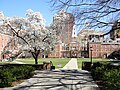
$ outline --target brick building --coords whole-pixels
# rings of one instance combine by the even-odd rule
[[[62,43],[70,44],[69,43],[71,42],[72,38],[72,32],[74,24],[74,16],[72,14],[68,13],[63,10],[61,10],[61,11],[54,15],[53,20],[53,24],[55,27],[56,33],[59,39],[59,41],[60,39]]]
[[[91,49],[92,51],[92,57],[96,58],[100,57],[99,58],[103,57],[101,58],[106,58],[114,51],[116,51],[120,49],[120,39],[113,40],[109,39],[104,39],[106,40],[100,40],[102,41],[97,40],[93,40],[95,41],[91,40],[88,45],[89,47],[89,57],[91,57]]]
[[[57,58],[76,57],[91,57],[91,53],[92,53],[92,57],[99,58],[103,57],[105,58],[113,52],[113,51],[118,50],[120,49],[120,29],[118,28],[120,23],[119,24],[119,20],[113,25],[112,29],[113,29],[110,33],[110,39],[106,39],[103,37],[104,33],[102,32],[98,32],[94,30],[93,30],[88,27],[90,25],[86,25],[86,27],[77,34],[76,31],[76,27],[74,22],[74,16],[70,13],[68,13],[63,10],[61,10],[61,11],[54,15],[53,20],[53,25],[56,31],[57,36],[58,40],[57,44],[55,46],[54,50],[48,54],[44,55],[44,53],[43,53],[40,55],[44,57],[44,56],[52,58]],[[18,48],[21,47],[20,45],[16,44],[13,46],[11,45],[8,46],[10,47],[5,47],[7,44],[9,40],[10,36],[2,34],[0,34],[0,56],[2,51],[3,52],[4,49],[10,49],[12,53],[16,53],[14,54],[19,55]],[[1,56],[0,59],[4,57],[2,56]],[[11,40],[13,40],[12,43],[14,42],[14,39]]]
[[[74,23],[75,22],[74,20],[74,16],[70,13],[68,13],[63,10],[61,10],[61,11],[54,15],[53,20],[53,24],[55,27],[57,36],[59,41],[58,42],[54,49],[48,56],[49,57],[60,57],[58,58],[65,57],[77,57],[79,55],[80,45],[78,41],[75,39],[77,38],[76,27]]]
[[[86,28],[82,30],[78,33],[78,41],[80,42],[80,46],[81,58],[82,56],[85,57],[91,57],[91,53],[92,53],[92,57],[96,58],[100,58],[104,57],[105,58],[107,57],[114,51],[120,50],[120,40],[119,35],[120,29],[117,28],[117,31],[116,29],[112,30],[113,31],[107,34],[110,34],[110,38],[109,39],[105,38],[104,37],[104,33],[95,31],[91,29],[87,28]]]
[[[74,23],[74,16],[72,14],[68,13],[63,10],[62,9],[59,13],[55,14],[55,16],[53,18],[53,23],[56,28],[57,34],[59,41],[54,50],[48,57],[60,57],[58,58],[65,57],[87,57],[85,58],[91,57],[91,51],[90,47],[92,47],[92,56],[96,58],[104,57],[104,58],[108,56],[111,53],[116,50],[120,49],[119,32],[120,30],[113,30],[110,34],[110,38],[112,39],[104,39],[104,33],[93,30],[89,28],[89,24],[87,23],[86,22],[86,27],[77,34],[76,35],[76,31]],[[116,27],[116,23],[115,25],[111,28]],[[113,39],[111,38],[116,37]],[[118,36],[115,36],[116,35]]]
[[[99,37],[104,34],[102,32],[98,32],[94,30],[90,29],[88,28],[90,27],[87,27],[83,29],[78,33],[78,37],[77,40],[79,41],[80,45],[80,49],[81,57],[85,57],[88,58],[89,56],[89,44],[91,43],[89,43],[92,39],[95,40],[95,39],[99,40],[103,37]]]
[[[10,37],[8,35],[2,34],[0,32],[0,61],[3,57],[2,54],[5,46],[6,46],[8,41]]]
[[[120,20],[117,20],[112,27],[112,29],[110,31],[110,37],[113,41],[114,40],[118,38],[120,38]]]

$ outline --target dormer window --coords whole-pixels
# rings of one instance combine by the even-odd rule
[[[112,41],[109,41],[110,44]]]
[[[118,23],[117,24],[117,28],[120,27],[120,22]]]
[[[117,40],[117,43],[120,43],[120,40]]]

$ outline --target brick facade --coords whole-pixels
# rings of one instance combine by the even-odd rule
[[[0,61],[2,58],[2,53],[5,46],[6,46],[9,39],[9,37],[10,36],[6,35],[0,33]]]
[[[75,57],[79,55],[79,50],[80,44],[76,41],[77,35],[75,32],[75,27],[76,29],[74,22],[74,16],[70,13],[68,13],[63,10],[61,10],[61,11],[54,15],[53,20],[53,25],[56,26],[56,30],[58,39],[59,39],[59,43],[57,44],[56,45],[54,49],[48,56],[49,57],[60,57],[58,58],[67,57]],[[66,17],[65,19],[64,17],[65,15]],[[64,18],[64,20],[62,19]]]
[[[104,57],[105,58],[108,57],[114,51],[120,50],[120,43],[119,44],[120,40],[112,41],[112,42],[108,42],[106,41],[106,42],[103,42],[101,41],[101,42],[91,42],[89,43],[89,57],[91,57],[91,49],[92,49],[92,57],[94,57],[94,58],[98,58],[98,57],[101,58],[101,57]],[[92,48],[90,48],[91,46]],[[108,40],[109,41],[109,40]]]

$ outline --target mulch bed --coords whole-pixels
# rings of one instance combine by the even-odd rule
[[[13,82],[12,81],[12,86],[18,86],[16,85],[20,84],[26,80],[18,80]]]
[[[95,81],[100,89],[100,90],[104,90],[104,82],[101,80],[95,80]]]

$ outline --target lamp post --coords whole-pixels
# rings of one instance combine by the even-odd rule
[[[92,47],[90,47],[91,55],[91,65],[92,63],[92,50],[93,52]]]

